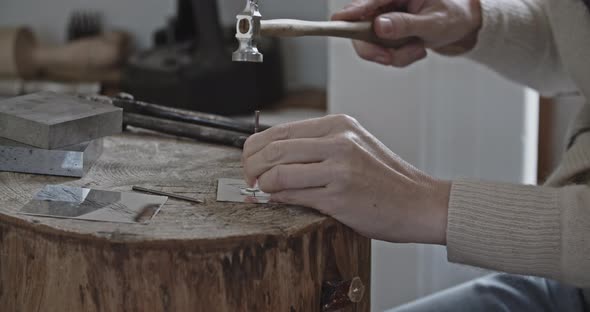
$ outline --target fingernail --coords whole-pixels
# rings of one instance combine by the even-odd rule
[[[382,34],[384,35],[388,35],[392,34],[393,30],[393,26],[392,22],[389,18],[381,17],[379,18],[378,19],[378,23]]]

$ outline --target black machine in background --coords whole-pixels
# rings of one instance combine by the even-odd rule
[[[223,29],[219,21],[217,0],[178,0],[177,16],[171,19],[167,26],[155,32],[154,37],[155,47],[147,51],[141,52],[131,57],[125,70],[122,85],[122,91],[133,94],[136,99],[184,109],[226,115],[251,113],[257,108],[263,108],[282,99],[285,90],[279,42],[275,39],[262,39],[259,47],[265,51],[265,62],[256,64],[252,63],[232,62],[232,52],[238,47],[234,27]]]

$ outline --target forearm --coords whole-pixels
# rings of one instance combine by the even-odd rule
[[[453,184],[450,198],[447,231],[447,247],[449,261],[511,273],[548,277],[579,286],[590,287],[590,261],[587,257],[590,252],[590,242],[587,225],[590,224],[590,211],[586,210],[590,203],[590,188],[583,186],[574,186],[558,188],[491,183],[458,181]]]
[[[575,87],[563,70],[554,41],[550,23],[545,11],[545,5],[543,0],[480,0],[482,15],[482,26],[477,35],[477,42],[472,50],[464,56],[489,67],[509,79],[521,84],[529,86],[545,94],[572,91]]]

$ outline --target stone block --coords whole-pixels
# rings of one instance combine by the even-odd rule
[[[122,109],[109,104],[90,101],[71,95],[67,95],[48,92],[42,92],[8,99],[0,101],[0,137],[28,145],[44,149],[54,149],[78,144],[122,132]]]
[[[48,175],[74,177],[83,177],[90,169],[102,153],[103,145],[103,139],[97,139],[93,141],[87,142],[64,148],[51,150],[43,149],[0,138],[0,171]]]

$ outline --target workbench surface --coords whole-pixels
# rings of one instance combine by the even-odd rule
[[[208,240],[213,241],[273,236],[285,236],[325,222],[332,223],[330,219],[309,209],[276,204],[260,205],[216,202],[217,178],[241,178],[240,149],[201,143],[157,134],[145,131],[134,131],[120,135],[106,138],[103,154],[85,177],[80,179],[0,172],[0,222],[21,226],[45,232],[63,234],[102,240],[128,242],[183,241]],[[130,192],[133,185],[205,199],[205,204],[194,204],[170,198],[156,217],[147,224],[123,224],[37,217],[17,214],[21,207],[32,199],[33,195],[47,184],[62,184],[97,189]]]

